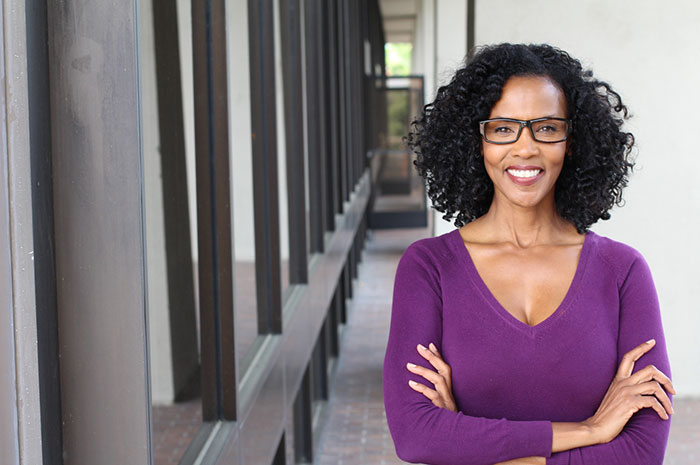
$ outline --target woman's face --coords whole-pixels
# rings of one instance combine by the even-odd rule
[[[567,149],[567,142],[545,143],[535,141],[529,129],[524,127],[517,142],[501,145],[489,143],[482,139],[482,149],[486,171],[493,182],[495,190],[493,202],[504,202],[524,207],[532,207],[548,203],[554,206],[554,190],[557,179],[562,169]],[[521,120],[529,120],[546,117],[566,118],[566,102],[563,92],[549,78],[537,76],[520,76],[510,78],[503,87],[501,97],[492,108],[489,118],[511,118]]]

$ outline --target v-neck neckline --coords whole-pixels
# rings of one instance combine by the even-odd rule
[[[461,236],[459,229],[454,229],[453,234],[458,246],[462,249],[461,255],[464,256],[468,274],[472,282],[492,308],[507,322],[513,326],[532,335],[536,332],[540,331],[549,326],[561,316],[570,305],[576,296],[587,264],[590,247],[591,237],[594,233],[590,230],[586,232],[579,256],[575,273],[571,283],[563,299],[556,309],[545,319],[535,325],[531,326],[517,318],[501,304],[488,287],[479,273],[468,249]]]

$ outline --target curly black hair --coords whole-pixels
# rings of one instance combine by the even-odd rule
[[[459,227],[476,219],[488,211],[494,192],[493,184],[486,171],[481,153],[481,138],[478,122],[488,118],[492,107],[500,98],[503,85],[512,76],[545,76],[561,87],[567,102],[567,117],[572,120],[573,129],[569,139],[569,152],[555,187],[555,200],[558,214],[575,225],[579,233],[583,233],[599,219],[608,220],[613,204],[622,205],[622,193],[634,164],[632,159],[633,135],[622,130],[623,120],[628,118],[628,110],[617,93],[607,83],[594,78],[592,71],[583,69],[581,63],[564,51],[546,44],[504,44],[481,47],[469,63],[457,71],[450,83],[439,88],[435,100],[425,106],[422,113],[412,124],[412,128],[406,139],[409,148],[416,153],[415,167],[427,183],[427,191],[435,209],[443,213],[443,218],[449,221],[456,216],[455,225]]]

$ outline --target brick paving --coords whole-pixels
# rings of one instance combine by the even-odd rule
[[[201,402],[200,397],[168,406],[154,406],[152,410],[153,420],[153,441],[154,465],[177,465],[196,433],[202,422],[201,411]]]
[[[153,437],[154,465],[177,465],[202,423],[201,399],[198,395],[191,399],[169,405],[156,405],[152,407],[153,425]],[[255,291],[256,286],[255,275],[255,262],[239,260],[234,263],[236,311],[236,348],[242,359],[253,346],[255,340],[258,335],[257,322],[257,301]],[[289,285],[289,267],[288,260],[282,260],[281,269],[282,293]],[[196,307],[197,330],[199,334],[199,311]],[[196,263],[193,267],[196,279],[197,268]],[[195,284],[195,294],[197,298],[198,288]]]
[[[381,380],[381,367],[387,341],[394,274],[399,259],[406,246],[418,239],[428,235],[427,230],[417,229],[375,231],[368,243],[358,273],[354,296],[349,308],[349,322],[343,341],[337,374],[329,404],[329,416],[316,451],[314,465],[327,465],[404,464],[395,455],[393,443],[389,434],[384,413]],[[673,418],[665,465],[700,465],[700,399],[677,399],[674,403],[675,414]]]
[[[393,280],[398,260],[406,246],[415,240],[428,234],[426,230],[402,230],[374,232],[363,254],[354,291],[354,297],[349,306],[349,323],[343,339],[340,359],[329,407],[329,415],[315,459],[315,465],[404,464],[396,456],[385,418],[382,392],[381,369],[388,333]]]

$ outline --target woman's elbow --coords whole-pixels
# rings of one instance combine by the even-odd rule
[[[422,420],[412,415],[397,415],[391,409],[387,409],[387,421],[390,433],[393,440],[397,457],[406,462],[413,463],[434,463],[429,456],[430,444],[427,438],[431,434],[427,431],[425,431],[421,428]]]
[[[410,463],[425,463],[436,464],[434,457],[430,457],[429,450],[429,446],[418,439],[411,437],[402,437],[402,435],[392,435],[394,441],[395,449],[397,457],[403,461]]]
[[[387,417],[397,457],[407,463],[424,463],[432,465],[473,465],[472,461],[466,457],[464,448],[454,444],[447,438],[435,436],[435,431],[440,429],[434,419],[417,416],[413,416],[409,419],[405,418],[393,422]],[[483,465],[482,461],[479,465]]]

